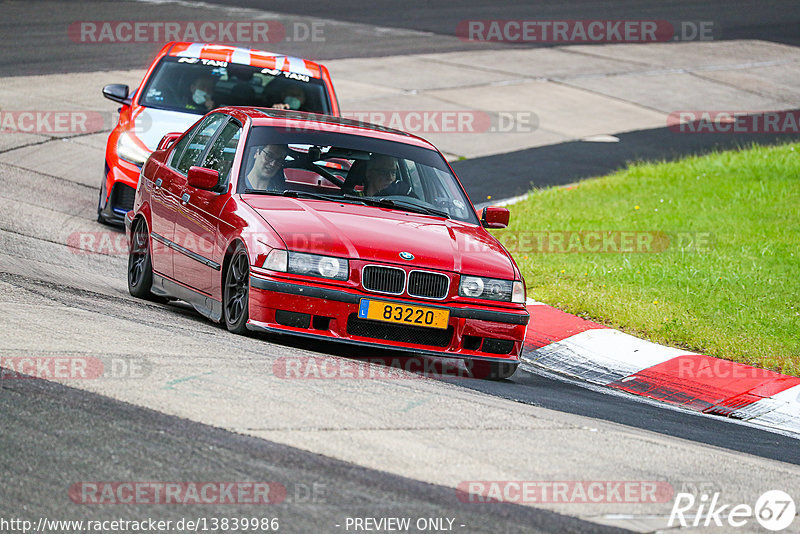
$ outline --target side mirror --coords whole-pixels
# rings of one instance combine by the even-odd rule
[[[508,226],[510,219],[510,211],[506,208],[494,206],[485,207],[482,213],[481,220],[482,226],[495,229],[504,228]]]
[[[128,105],[132,102],[129,97],[129,88],[127,85],[119,84],[111,84],[105,86],[102,91],[104,97],[111,100],[123,104]]]
[[[219,180],[219,172],[211,169],[195,166],[191,166],[188,171],[187,177],[188,185],[200,189],[212,191],[216,191]]]
[[[181,137],[182,133],[180,132],[174,132],[164,135],[158,144],[156,150],[161,150],[169,148],[175,141]]]

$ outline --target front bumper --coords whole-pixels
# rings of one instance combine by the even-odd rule
[[[98,215],[105,222],[109,224],[120,225],[124,223],[125,214],[133,208],[135,195],[135,189],[121,182],[116,182],[113,187],[105,205],[98,210]]]
[[[503,310],[477,306],[434,303],[429,301],[401,299],[351,290],[296,283],[250,275],[250,311],[249,329],[327,339],[360,345],[385,347],[422,354],[459,358],[518,362],[529,316],[526,310]],[[449,317],[447,330],[400,325],[358,318],[359,301],[366,298],[394,303],[448,309]]]
[[[105,173],[98,204],[98,218],[107,224],[120,225],[124,224],[124,215],[133,208],[140,167],[128,163],[128,169],[120,166],[110,166],[106,161],[105,166]]]

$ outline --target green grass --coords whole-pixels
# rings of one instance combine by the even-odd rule
[[[670,163],[638,164],[606,177],[586,180],[575,186],[534,191],[527,199],[512,206],[511,227],[494,233],[509,246],[525,277],[529,297],[656,342],[800,376],[800,143],[770,147],[756,146],[746,150],[716,153]],[[663,232],[672,239],[666,251],[646,253],[592,252],[551,253],[530,245],[534,232],[593,231]],[[655,245],[667,243],[657,237]]]

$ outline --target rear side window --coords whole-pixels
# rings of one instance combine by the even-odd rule
[[[197,164],[200,157],[204,152],[214,134],[224,120],[226,116],[222,114],[215,114],[208,117],[201,123],[180,157],[175,169],[183,174],[187,174],[190,167]]]
[[[236,152],[236,150],[240,136],[241,128],[237,123],[230,121],[223,129],[212,145],[203,162],[202,166],[211,169],[219,171],[220,183],[227,183]]]
[[[196,128],[194,128],[182,137],[174,147],[170,156],[169,165],[174,168],[179,160],[186,146],[193,136],[196,131]]]

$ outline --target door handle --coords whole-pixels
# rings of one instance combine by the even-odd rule
[[[184,193],[181,198],[182,204],[183,205],[184,205],[189,201],[190,197],[189,193]]]
[[[155,181],[155,187],[156,189],[160,188],[163,182],[161,178],[160,178]]]

